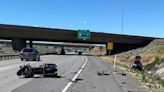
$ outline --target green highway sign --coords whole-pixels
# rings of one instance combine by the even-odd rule
[[[77,33],[77,37],[78,39],[87,40],[85,39],[90,39],[90,30],[78,30]]]

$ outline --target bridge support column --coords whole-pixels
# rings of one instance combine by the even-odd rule
[[[29,40],[29,47],[32,48],[33,48],[33,45],[32,40]]]
[[[13,38],[12,40],[12,44],[13,50],[15,50],[19,51],[23,48],[26,47],[26,40],[24,39],[17,38]]]
[[[61,47],[61,52],[60,53],[61,55],[65,55],[65,51],[64,47]]]

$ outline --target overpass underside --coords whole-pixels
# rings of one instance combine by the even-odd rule
[[[125,44],[117,43],[113,43],[113,50],[110,51],[106,49],[106,54],[109,55],[115,54],[118,53],[123,52],[134,49],[139,48],[145,46],[151,42],[144,42],[146,43],[138,44]],[[13,50],[18,50],[19,52],[22,48],[26,47],[26,39],[22,39],[14,38],[12,40],[12,44]],[[29,45],[32,49],[33,45],[32,40],[29,40]],[[107,48],[107,44],[106,42],[106,46]],[[62,45],[61,47],[63,47]],[[91,48],[90,46],[89,48]]]

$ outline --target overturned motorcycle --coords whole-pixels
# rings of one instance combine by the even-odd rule
[[[54,64],[45,63],[37,66],[33,66],[29,64],[21,66],[20,67],[20,68],[17,73],[18,76],[21,76],[25,78],[33,77],[35,75],[43,75],[45,77],[49,76],[53,77],[57,77],[58,76],[57,73],[57,66],[58,65]]]

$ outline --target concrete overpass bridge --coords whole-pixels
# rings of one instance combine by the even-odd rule
[[[35,27],[28,26],[12,25],[0,24],[0,39],[8,39],[12,40],[12,45],[14,50],[20,50],[24,47],[26,47],[26,40],[28,40],[30,41],[30,45],[32,48],[32,41],[44,41],[61,42],[65,42],[78,43],[82,43],[101,44],[107,44],[108,42],[112,42],[114,43],[114,47],[112,51],[112,53],[120,52],[128,50],[133,49],[147,45],[150,42],[156,38],[151,37],[135,36],[125,35],[115,34],[103,33],[95,32],[91,32],[91,38],[88,40],[79,40],[77,37],[77,30],[58,29],[54,28]],[[109,52],[108,49],[107,52]]]

